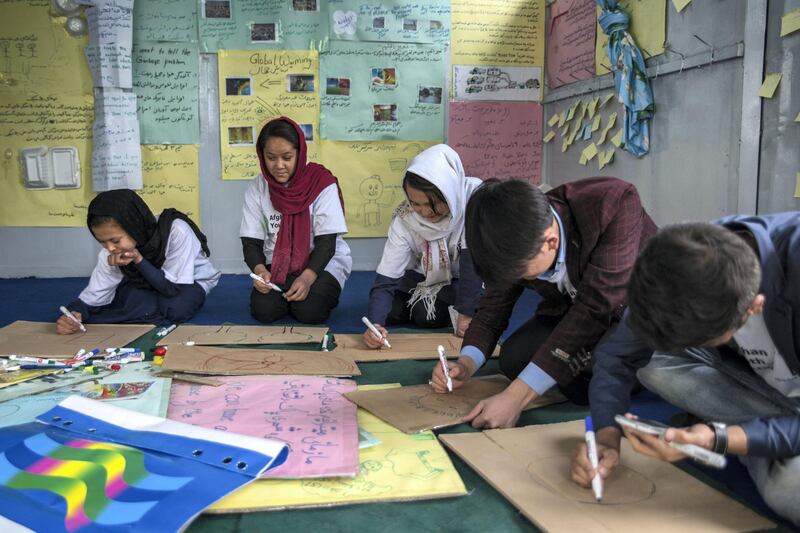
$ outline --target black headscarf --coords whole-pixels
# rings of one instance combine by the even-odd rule
[[[210,256],[210,251],[207,245],[207,238],[187,215],[173,208],[165,209],[157,220],[145,202],[133,190],[122,189],[99,193],[91,202],[88,208],[87,221],[90,231],[93,218],[99,216],[112,218],[136,241],[138,252],[158,269],[165,263],[166,249],[172,225],[177,218],[188,224],[197,237],[206,256]],[[122,273],[138,286],[150,287],[149,284],[133,264],[121,266]]]

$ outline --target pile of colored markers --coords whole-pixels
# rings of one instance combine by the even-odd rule
[[[139,348],[107,348],[104,353],[98,348],[88,351],[82,349],[69,359],[60,359],[46,358],[18,355],[9,355],[7,359],[0,359],[0,372],[13,372],[23,370],[60,370],[68,372],[81,368],[84,372],[97,373],[101,370],[120,370],[122,365],[132,362],[139,362],[144,360],[144,352]]]

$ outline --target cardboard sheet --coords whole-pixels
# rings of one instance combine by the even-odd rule
[[[358,425],[381,441],[379,444],[359,450],[359,474],[354,478],[324,478],[293,480],[262,479],[222,499],[206,511],[212,513],[231,513],[306,507],[325,507],[348,504],[432,499],[467,495],[466,489],[446,452],[431,432],[408,435],[402,433],[362,409],[358,409]],[[358,387],[364,390],[387,387],[386,384]]]
[[[683,531],[734,532],[768,529],[775,526],[770,521],[670,464],[635,453],[624,438],[622,443],[621,464],[605,482],[603,504],[596,504],[591,490],[579,487],[569,479],[570,457],[575,448],[583,439],[583,420],[572,422],[471,433],[441,435],[440,440],[463,459],[540,529],[553,532],[593,531],[631,533],[645,529],[650,533]]]
[[[193,342],[197,345],[213,345],[236,344],[248,345],[257,344],[284,344],[321,343],[324,335],[327,331],[327,327],[308,327],[287,325],[283,326],[257,326],[223,325],[215,326],[181,325],[157,342],[158,345],[163,345],[187,342]]]
[[[330,353],[340,356],[347,356],[357,362],[373,362],[399,360],[433,360],[438,359],[437,346],[442,345],[448,358],[457,358],[461,348],[462,339],[448,333],[426,333],[416,334],[390,333],[389,341],[392,347],[391,349],[384,348],[379,350],[368,348],[363,342],[361,334],[335,334],[336,348]],[[499,352],[499,345],[491,356],[496,357]]]
[[[437,393],[427,384],[401,387],[392,389],[368,391],[358,391],[345,394],[347,398],[405,433],[413,433],[460,424],[462,418],[468,414],[480,400],[502,392],[510,382],[503,376],[498,375],[485,378],[472,378],[462,387],[446,394]],[[554,390],[526,405],[525,410],[566,401],[558,391]]]
[[[361,375],[358,367],[353,360],[347,357],[316,351],[290,350],[244,349],[203,346],[186,346],[178,344],[169,346],[162,368],[168,370],[192,373],[228,375],[266,374],[275,375],[313,375],[344,376]]]
[[[54,322],[48,323],[21,321],[17,321],[0,329],[0,355],[18,355],[41,356],[64,358],[70,358],[81,349],[90,350],[96,348],[104,349],[110,347],[123,347],[153,329],[154,325],[104,324],[85,324],[87,331],[69,335],[60,335],[56,333]]]
[[[356,416],[357,407],[343,397],[343,393],[357,390],[353,380],[334,378],[294,376],[226,376],[216,378],[224,382],[220,387],[174,383],[171,390],[167,418],[192,425],[262,438],[274,438],[285,442],[289,445],[291,452],[284,463],[260,476],[275,478],[308,478],[328,476],[355,476],[359,471],[358,452],[358,430]]]

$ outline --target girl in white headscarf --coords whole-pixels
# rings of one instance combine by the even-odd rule
[[[482,282],[475,272],[464,238],[464,215],[467,202],[472,193],[482,182],[478,178],[466,177],[458,154],[447,145],[441,144],[425,150],[412,160],[402,183],[407,200],[395,211],[370,297],[367,317],[388,340],[388,333],[383,326],[410,323],[420,327],[446,327],[451,321],[448,307],[453,306],[457,316],[453,323],[457,335],[463,336],[470,321],[482,291]],[[379,348],[385,344],[367,329],[363,337],[365,344],[372,348]]]

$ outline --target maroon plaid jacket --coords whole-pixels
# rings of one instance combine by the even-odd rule
[[[556,285],[539,280],[520,280],[510,287],[499,289],[487,286],[463,341],[463,346],[473,345],[487,355],[492,352],[502,333],[506,328],[515,303],[526,287],[537,291],[543,299],[535,314],[563,317],[550,336],[531,356],[532,361],[561,385],[566,385],[584,368],[590,364],[589,353],[612,324],[620,319],[626,304],[626,288],[637,255],[647,240],[657,231],[657,227],[642,206],[636,188],[631,184],[615,178],[598,177],[571,182],[555,188],[547,193],[551,205],[558,213],[564,226],[566,241],[566,265],[569,279],[578,292],[574,300],[558,291]]]

